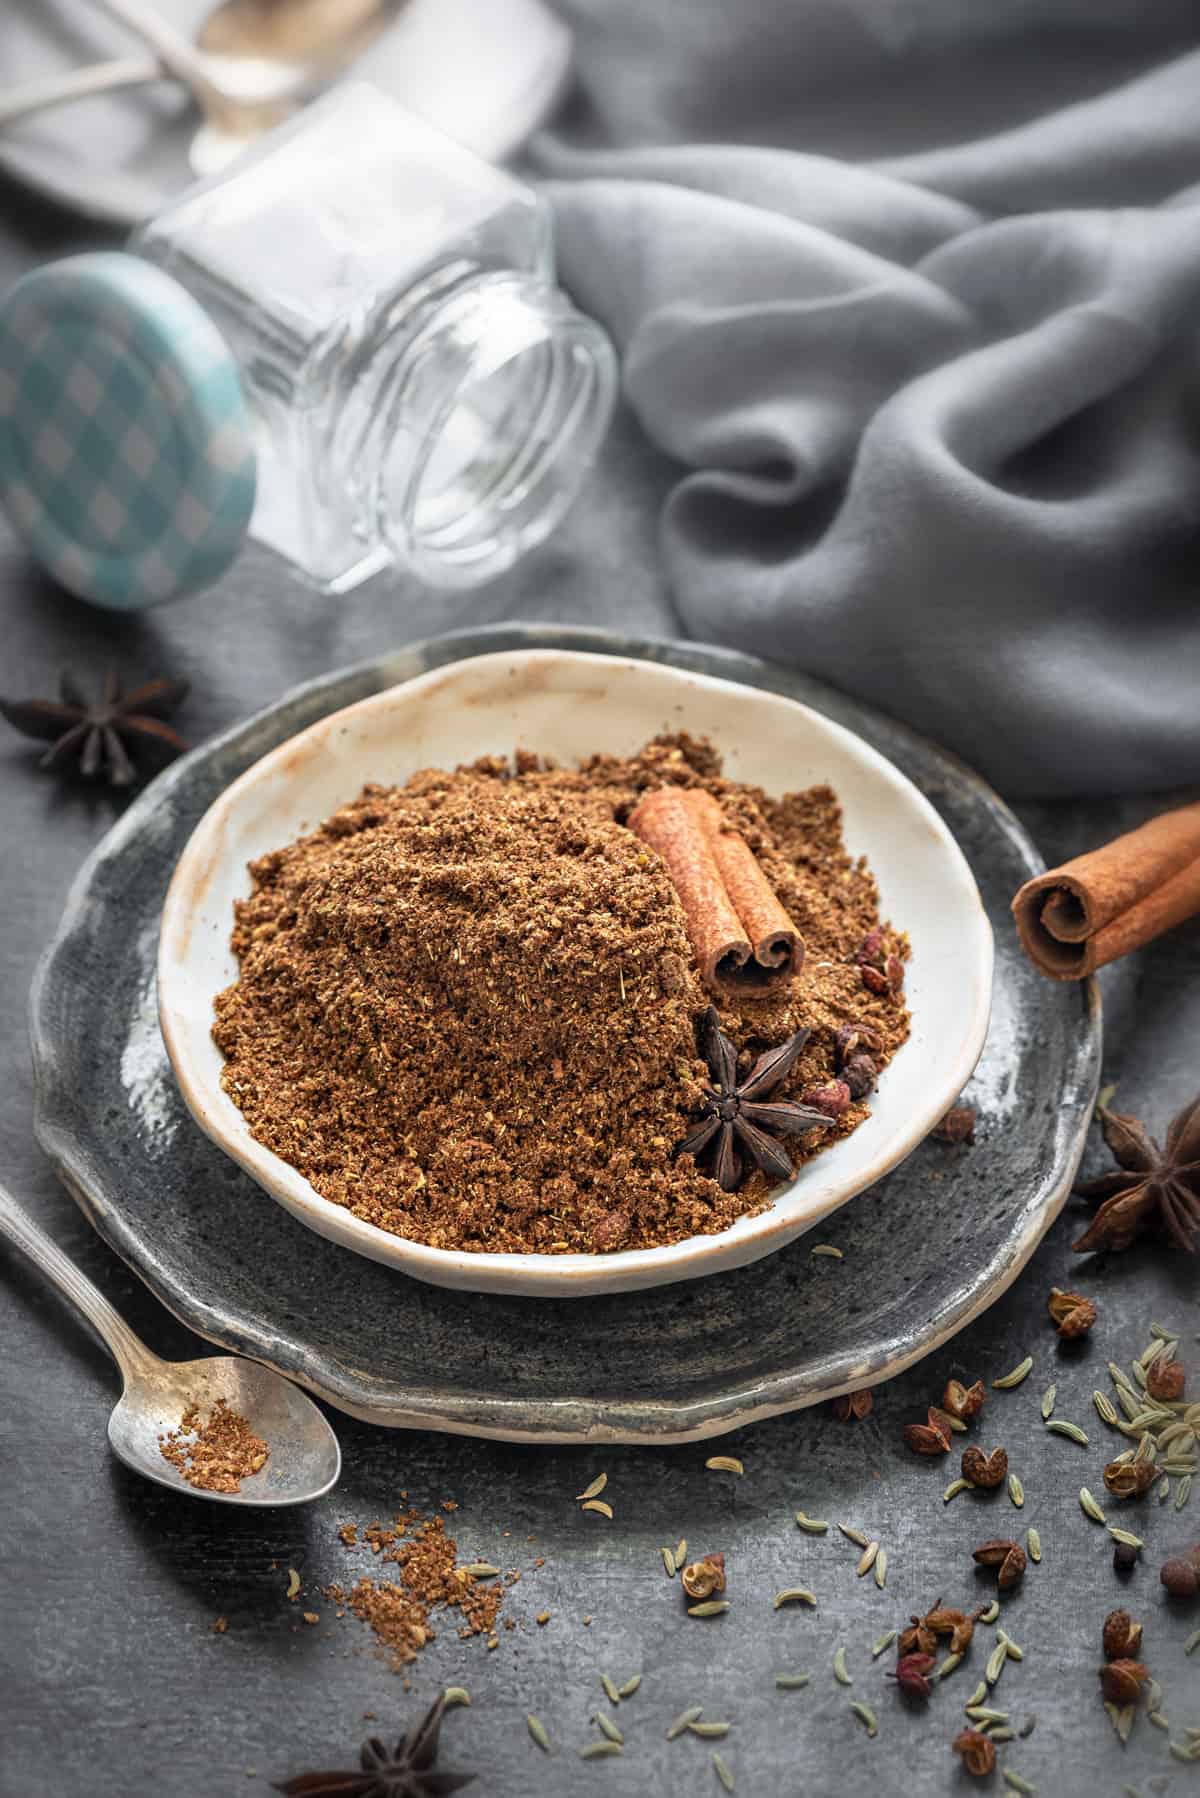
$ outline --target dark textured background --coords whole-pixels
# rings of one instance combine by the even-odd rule
[[[985,1659],[990,1632],[923,1715],[902,1708],[868,1645],[912,1608],[974,1595],[969,1549],[984,1537],[1037,1523],[1045,1549],[1004,1618],[1027,1657],[1004,1671],[996,1702],[1037,1729],[1006,1758],[1044,1793],[1186,1793],[1200,1784],[1143,1718],[1122,1754],[1100,1706],[1095,1677],[1102,1616],[1121,1595],[1146,1622],[1145,1653],[1175,1728],[1200,1723],[1200,1654],[1185,1660],[1182,1645],[1200,1617],[1168,1609],[1154,1570],[1169,1547],[1200,1534],[1200,1496],[1184,1514],[1138,1509],[1147,1562],[1120,1591],[1104,1533],[1079,1513],[1078,1486],[1099,1487],[1105,1442],[1089,1402],[1107,1359],[1136,1355],[1153,1316],[1178,1326],[1200,1390],[1194,1267],[1151,1247],[1077,1275],[1101,1306],[1100,1325],[1080,1356],[1061,1357],[1043,1316],[1048,1286],[1073,1278],[1068,1211],[1011,1294],[932,1361],[882,1390],[868,1423],[842,1427],[822,1411],[774,1420],[714,1446],[744,1457],[743,1481],[704,1471],[707,1447],[551,1451],[376,1431],[339,1418],[346,1472],[338,1494],[308,1512],[246,1517],[144,1485],[111,1460],[103,1433],[115,1372],[84,1330],[16,1258],[0,1253],[0,1793],[6,1798],[226,1797],[314,1765],[348,1765],[368,1728],[399,1731],[446,1682],[469,1685],[475,1702],[446,1725],[447,1764],[479,1768],[488,1795],[718,1791],[705,1743],[662,1739],[667,1721],[690,1702],[735,1725],[723,1748],[742,1793],[960,1792],[968,1785],[947,1748]],[[333,603],[300,592],[263,556],[250,552],[218,592],[136,620],[102,616],[48,589],[0,529],[0,668],[5,692],[47,691],[61,663],[97,672],[110,660],[134,677],[167,668],[195,682],[183,725],[193,742],[275,697],[300,678],[437,630],[516,615],[671,633],[676,624],[655,567],[652,502],[668,471],[624,422],[615,432],[602,474],[553,546],[487,593],[452,602],[423,600],[397,583]],[[26,745],[7,735],[0,747],[0,1166],[13,1188],[160,1353],[187,1357],[196,1346],[93,1234],[55,1182],[33,1142],[24,1010],[33,964],[56,924],[67,884],[114,814],[107,797],[61,788],[33,773]],[[466,1552],[526,1569],[507,1606],[520,1625],[493,1654],[445,1629],[413,1670],[411,1693],[373,1657],[360,1625],[336,1621],[316,1588],[355,1569],[334,1531],[396,1509],[402,1488],[423,1507],[456,1498],[455,1528]],[[1200,929],[1189,927],[1106,977],[1106,1080],[1120,1080],[1119,1103],[1161,1125],[1195,1087],[1200,1016]],[[1038,1367],[1018,1393],[991,1395],[981,1440],[1004,1443],[1029,1495],[1022,1515],[1003,1496],[939,1501],[953,1467],[915,1461],[898,1434],[953,1374],[991,1379],[1032,1350]],[[727,1554],[734,1609],[711,1624],[687,1620],[662,1571],[657,1545],[679,1537]],[[0,187],[0,279],[78,238],[77,229]],[[1050,859],[1097,839],[1153,807],[1025,807],[1023,817]],[[604,1670],[644,1681],[619,1715],[629,1743],[623,1760],[578,1762]],[[797,1506],[877,1533],[892,1557],[886,1593],[854,1577],[854,1552],[838,1537],[806,1538],[791,1523]],[[1037,1399],[1058,1378],[1058,1412],[1090,1429],[1090,1450],[1042,1433]],[[580,1515],[570,1498],[603,1466],[616,1519]],[[821,1595],[818,1612],[771,1611],[771,1594],[798,1579]],[[321,1624],[306,1629],[284,1597],[288,1566],[298,1567]],[[881,1733],[870,1742],[847,1708],[852,1697],[875,1705]],[[541,1715],[555,1744],[550,1761],[527,1738],[525,1712]],[[829,1659],[843,1643],[856,1680],[850,1692],[834,1683]],[[775,1670],[811,1670],[806,1691],[776,1693]]]

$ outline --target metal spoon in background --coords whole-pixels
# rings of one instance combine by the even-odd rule
[[[0,127],[43,109],[101,92],[173,77],[185,85],[205,117],[189,148],[189,162],[197,175],[214,174],[264,131],[287,117],[359,55],[390,26],[407,0],[225,0],[203,23],[198,34],[199,47],[160,16],[151,0],[90,0],[151,49],[153,58],[115,60],[0,92]]]
[[[115,1454],[131,1469],[172,1490],[229,1504],[256,1507],[294,1505],[319,1498],[336,1484],[341,1470],[340,1444],[316,1403],[281,1374],[241,1356],[216,1356],[185,1362],[164,1362],[146,1347],[92,1283],[23,1210],[6,1188],[0,1183],[0,1230],[63,1292],[91,1323],[111,1352],[123,1375],[124,1391],[109,1419],[108,1437]],[[269,1444],[269,1458],[262,1472],[247,1478],[238,1493],[219,1493],[191,1486],[160,1453],[159,1437],[178,1428],[185,1410],[197,1405],[205,1415],[221,1398],[246,1418],[252,1430]]]

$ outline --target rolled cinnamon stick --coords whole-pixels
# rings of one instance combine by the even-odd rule
[[[1200,802],[1167,812],[1100,848],[1025,883],[1011,904],[1023,948],[1041,972],[1060,980],[1079,979],[1143,945],[1200,910]]]
[[[646,795],[629,818],[629,826],[661,857],[679,896],[696,959],[707,984],[730,992],[761,990],[788,982],[800,972],[805,946],[745,840],[728,826],[718,802],[701,789],[661,788]]]

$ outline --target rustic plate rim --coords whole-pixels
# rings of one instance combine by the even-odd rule
[[[99,870],[145,827],[197,760],[266,740],[279,709],[295,709],[370,676],[397,682],[404,673],[478,652],[479,645],[561,644],[618,656],[634,654],[720,674],[772,690],[799,691],[814,705],[823,698],[862,717],[883,716],[801,673],[719,646],[624,635],[584,627],[517,623],[454,631],[314,677],[174,764],[147,787],[89,855],[69,889],[60,925],[37,964],[31,990],[29,1016],[34,1068],[35,1135],[61,1179],[95,1229],[178,1320],[213,1345],[259,1359],[352,1416],[383,1427],[423,1429],[524,1443],[670,1443],[702,1440],[827,1399],[865,1383],[881,1384],[937,1350],[1008,1290],[1065,1204],[1082,1152],[1100,1075],[1101,1031],[1099,989],[1094,979],[1080,984],[1081,1024],[1062,1082],[1076,1100],[1077,1120],[1070,1129],[1061,1120],[1056,1141],[1057,1176],[1023,1207],[1021,1226],[938,1315],[937,1327],[883,1339],[872,1362],[845,1349],[816,1367],[804,1363],[681,1403],[610,1396],[535,1401],[482,1394],[401,1396],[385,1381],[351,1377],[314,1354],[302,1340],[232,1315],[208,1297],[178,1288],[166,1268],[108,1200],[92,1168],[89,1150],[62,1111],[58,1054],[45,1013],[50,984],[86,922],[88,892]],[[886,718],[889,735],[938,760],[962,782],[1034,873],[1044,865],[1024,827],[997,794],[958,757]]]

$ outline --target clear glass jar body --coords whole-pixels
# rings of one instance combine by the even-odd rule
[[[376,89],[357,82],[340,88],[239,160],[232,169],[187,191],[140,230],[130,247],[164,268],[191,292],[220,329],[238,363],[256,440],[259,491],[251,529],[322,589],[342,592],[391,562],[407,566],[433,586],[467,586],[505,569],[553,528],[573,498],[603,439],[616,393],[616,359],[605,333],[556,288],[549,211],[532,190],[436,133]]]

